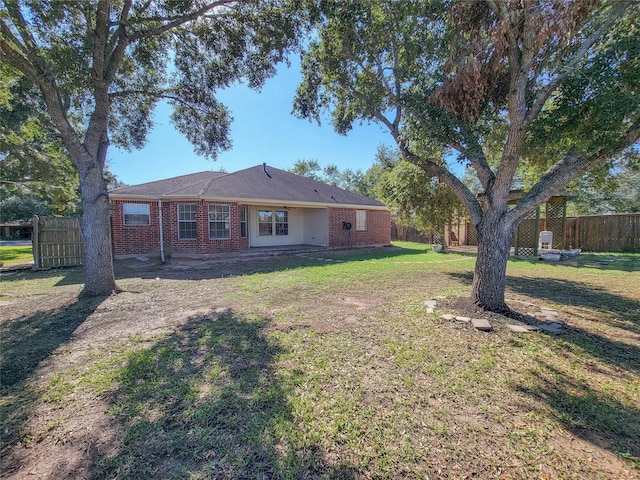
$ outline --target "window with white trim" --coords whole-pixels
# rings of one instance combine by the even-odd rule
[[[195,204],[178,204],[178,239],[197,239],[197,223],[196,219],[197,205]]]
[[[275,235],[288,235],[288,211],[275,211]]]
[[[150,208],[149,204],[129,203],[124,203],[123,207],[124,225],[131,226],[146,226],[150,225]]]
[[[258,213],[258,236],[288,236],[288,211],[284,210],[276,211],[272,211],[260,210]]]
[[[365,210],[356,210],[356,230],[359,231],[363,231],[367,230],[367,211]]]
[[[230,209],[228,204],[209,204],[209,239],[230,239]]]
[[[247,230],[248,206],[241,206],[240,215],[240,220],[241,236],[242,238],[246,238],[248,233]]]
[[[268,211],[260,210],[258,213],[258,232],[259,236],[269,236],[273,235],[273,211]]]

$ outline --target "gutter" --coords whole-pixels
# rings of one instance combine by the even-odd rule
[[[158,198],[158,207],[159,229],[159,233],[160,251],[161,263],[164,264],[166,263],[164,252],[163,239],[163,231],[162,208],[162,202],[161,198]]]

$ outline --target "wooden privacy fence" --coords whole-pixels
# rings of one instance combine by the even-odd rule
[[[522,223],[531,222],[534,234],[531,238],[535,241],[531,246],[534,250],[537,246],[538,232],[552,228],[554,232],[553,246],[558,249],[579,248],[585,251],[596,252],[617,252],[640,253],[640,213],[624,214],[577,217],[566,217],[563,229],[554,226],[541,217],[536,224],[535,216],[530,219],[525,219]],[[401,240],[425,243],[440,243],[440,236],[422,235],[412,228],[392,223],[391,232],[392,240]],[[461,245],[477,245],[477,241],[474,228],[468,222],[453,226],[456,232]]]
[[[566,245],[575,248],[580,248],[585,251],[602,252],[621,252],[640,253],[640,214],[619,214],[611,215],[572,217],[566,219],[565,240]]]
[[[33,237],[34,269],[70,266],[83,265],[83,253],[80,232],[79,219],[63,217],[39,217],[35,216],[32,221],[33,229]]]
[[[391,240],[415,242],[419,243],[436,244],[442,243],[442,236],[438,234],[422,234],[417,229],[399,224],[392,220],[391,229]]]

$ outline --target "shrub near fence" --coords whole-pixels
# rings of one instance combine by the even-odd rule
[[[620,214],[616,215],[610,215],[575,217],[566,218],[565,243],[569,246],[595,252],[617,252],[640,253],[640,214]]]

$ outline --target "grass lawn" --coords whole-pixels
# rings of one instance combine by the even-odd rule
[[[570,479],[640,479],[640,254],[585,255],[557,264],[513,259],[508,263],[508,303],[522,314],[552,307],[567,324],[564,333],[513,334],[505,325],[516,321],[472,311],[464,298],[470,295],[475,257],[458,254],[436,254],[424,245],[398,242],[394,248],[323,252],[277,257],[246,257],[211,261],[171,260],[166,264],[133,260],[115,263],[121,293],[102,299],[80,299],[82,268],[17,273],[2,278],[0,302],[2,458],[0,474],[3,478],[376,479],[431,478]],[[441,317],[445,313],[485,316],[493,324],[493,332],[478,332],[468,323]],[[436,309],[430,314],[424,302],[436,299]]]
[[[9,266],[18,264],[33,263],[33,251],[31,246],[0,246],[0,263],[4,266]]]

